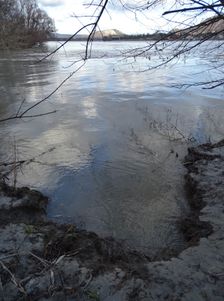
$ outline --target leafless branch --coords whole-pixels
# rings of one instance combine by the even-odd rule
[[[94,26],[95,22],[93,22],[83,26],[67,39],[67,40],[54,50],[45,56],[41,59],[36,62],[38,63],[42,62],[57,52],[62,48],[70,41],[82,31],[87,28],[91,26]]]
[[[204,5],[196,7],[190,7],[179,9],[167,11],[164,12],[163,15],[171,14],[176,13],[180,13],[188,11],[205,10],[210,9],[210,10],[215,8],[218,7],[223,7],[223,5],[221,4],[215,4],[211,5]]]
[[[91,56],[91,44],[94,38],[94,35],[99,24],[99,22],[103,14],[106,10],[107,5],[110,0],[101,0],[97,3],[91,2],[85,5],[89,6],[96,7],[95,12],[92,16],[96,19],[94,22],[90,22],[84,25],[72,35],[63,43],[58,47],[50,53],[45,56],[40,60],[36,63],[41,63],[57,52],[76,36],[85,29],[89,30],[89,32],[86,43],[85,47],[84,56],[79,60],[70,65],[70,66],[74,65],[79,62],[82,64],[73,71],[50,93],[45,97],[22,111],[23,105],[24,107],[25,100],[22,101],[17,111],[14,115],[1,119],[0,118],[0,123],[5,122],[11,120],[37,117],[44,116],[55,113],[55,110],[48,112],[41,113],[28,115],[27,113],[31,111],[35,108],[40,106],[41,104],[45,102],[57,92],[64,84],[67,81],[77,72],[84,66],[86,62]]]

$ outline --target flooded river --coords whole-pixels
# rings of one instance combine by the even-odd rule
[[[200,52],[196,55],[181,59],[174,64],[148,72],[140,72],[148,67],[149,62],[148,58],[139,58],[135,61],[123,59],[119,51],[145,44],[129,42],[95,42],[92,52],[92,58],[85,65],[42,105],[34,109],[30,114],[45,113],[56,109],[56,114],[1,123],[1,161],[25,160],[33,159],[11,175],[11,180],[19,186],[24,185],[40,190],[51,198],[48,213],[49,217],[60,222],[76,223],[78,227],[94,231],[104,237],[111,236],[123,242],[132,248],[143,250],[145,253],[155,255],[167,249],[181,249],[184,245],[183,239],[176,224],[188,211],[183,188],[185,170],[181,162],[188,148],[194,141],[201,142],[223,138],[224,130],[223,118],[224,114],[223,89],[207,90],[195,86],[188,89],[179,89],[173,85],[210,79],[211,74],[207,69],[208,59]],[[56,43],[48,43],[44,49],[40,49],[8,52],[1,52],[0,61],[0,114],[2,118],[18,111],[20,104],[24,100],[24,108],[47,96],[54,89],[79,65],[73,63],[81,58],[84,45],[79,42],[71,42],[57,53],[41,63],[35,63],[48,51],[55,47]],[[157,60],[157,55],[152,53],[151,62]]]

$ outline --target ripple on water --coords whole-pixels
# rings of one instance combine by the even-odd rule
[[[172,68],[167,68],[150,73],[131,72],[126,62],[117,64],[117,58],[113,57],[111,47],[116,47],[116,56],[124,48],[135,44],[115,43],[104,43],[104,50],[101,43],[96,43],[97,55],[102,51],[108,53],[104,60],[96,58],[88,63],[40,108],[36,112],[44,112],[57,109],[58,113],[42,118],[22,122],[2,124],[1,129],[2,146],[0,150],[3,159],[13,160],[13,142],[15,137],[19,159],[29,159],[35,157],[34,163],[22,167],[22,173],[18,172],[17,180],[19,185],[27,185],[41,190],[50,196],[49,215],[52,219],[57,216],[58,221],[70,221],[104,236],[112,236],[122,241],[130,247],[139,249],[151,255],[156,255],[168,249],[179,250],[185,245],[177,226],[177,222],[187,210],[183,188],[183,178],[185,171],[181,162],[187,148],[186,141],[188,137],[199,137],[202,142],[211,137],[218,138],[224,134],[224,126],[222,120],[224,107],[220,91],[204,95],[204,91],[195,87],[190,90],[180,90],[171,86],[173,81],[189,77],[194,64],[180,62]],[[33,62],[41,57],[42,53],[27,51],[18,53],[14,52],[13,57],[2,56],[0,60],[0,92],[4,91],[5,101],[0,104],[1,117],[17,111],[21,101],[24,97],[27,103],[33,103],[51,92],[72,70],[63,68],[81,52],[80,43],[69,43],[66,54],[60,52],[48,63],[34,66]],[[141,58],[141,67],[147,61]]]

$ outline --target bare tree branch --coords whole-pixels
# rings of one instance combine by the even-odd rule
[[[212,5],[204,5],[196,7],[191,7],[179,9],[167,11],[164,12],[163,15],[171,14],[176,13],[180,13],[188,11],[202,10],[213,9],[217,7],[221,7],[224,5],[220,4],[214,5],[216,4]]]
[[[84,55],[82,59],[77,61],[70,65],[71,66],[79,62],[83,63],[73,71],[50,93],[45,97],[34,104],[30,106],[26,109],[22,111],[22,108],[25,102],[25,100],[22,101],[18,109],[16,114],[2,119],[1,118],[0,122],[3,122],[16,119],[30,118],[44,116],[51,114],[56,112],[56,110],[42,113],[27,115],[27,113],[31,111],[35,108],[40,106],[41,104],[45,102],[57,92],[64,84],[67,81],[77,72],[84,66],[86,62],[91,56],[91,44],[94,38],[94,35],[99,24],[99,22],[103,14],[106,10],[107,5],[110,0],[101,0],[97,3],[91,2],[86,6],[92,7],[95,6],[96,8],[94,13],[91,17],[95,17],[95,21],[84,25],[72,35],[63,43],[58,47],[50,53],[43,57],[41,60],[37,61],[37,63],[41,63],[51,56],[57,52],[76,36],[82,31],[90,28],[85,47]]]

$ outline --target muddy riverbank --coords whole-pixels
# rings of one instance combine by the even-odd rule
[[[38,192],[25,188],[15,190],[1,183],[0,210],[0,300],[105,300],[109,301],[140,300],[168,300],[173,301],[184,300],[195,301],[206,300],[221,301],[224,297],[224,190],[223,186],[224,170],[224,141],[214,144],[207,144],[189,149],[188,155],[183,163],[187,169],[185,180],[185,187],[191,209],[189,216],[182,219],[179,226],[185,237],[188,247],[179,254],[168,252],[161,258],[150,258],[141,253],[124,248],[120,243],[110,238],[102,239],[93,233],[79,230],[73,224],[61,225],[47,221],[46,212],[48,199]]]

